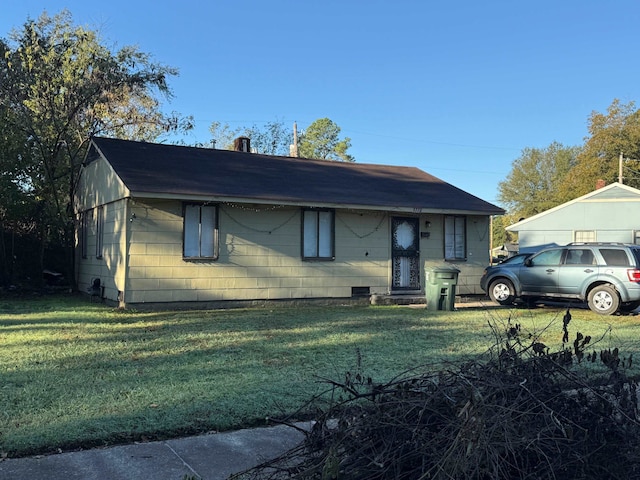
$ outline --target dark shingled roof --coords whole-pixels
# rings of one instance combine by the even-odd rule
[[[485,214],[503,214],[503,210],[414,167],[407,167],[304,159],[231,151],[150,143],[95,137],[93,142],[134,196],[160,195],[246,199],[264,202],[300,203],[309,205],[338,204],[353,206],[407,209],[459,211],[475,212]]]

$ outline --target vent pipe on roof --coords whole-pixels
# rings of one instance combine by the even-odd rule
[[[237,151],[249,153],[251,152],[250,143],[250,138],[242,136],[243,137],[239,137],[234,140],[234,150]]]

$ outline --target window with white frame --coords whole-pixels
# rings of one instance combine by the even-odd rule
[[[304,260],[333,260],[335,256],[334,245],[334,211],[331,210],[303,209],[302,242],[302,255]]]
[[[583,230],[577,230],[575,231],[574,232],[574,242],[595,242],[596,240],[596,232],[592,230],[587,231]]]
[[[104,227],[104,211],[103,206],[99,206],[96,210],[96,258],[102,258],[103,254],[103,249]]]
[[[216,205],[184,204],[184,226],[183,255],[185,258],[196,259],[200,258],[207,259],[217,259],[219,250],[218,241],[218,209]]]
[[[466,259],[466,217],[462,216],[453,216],[449,215],[444,217],[444,256],[445,260],[462,260]]]

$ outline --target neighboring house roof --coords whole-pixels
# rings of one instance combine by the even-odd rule
[[[95,137],[92,144],[111,166],[134,197],[154,197],[224,199],[241,199],[263,203],[268,202],[315,205],[345,205],[354,206],[486,214],[503,214],[504,210],[445,182],[417,168],[283,157],[233,151],[160,144]],[[86,158],[89,163],[96,158],[96,152],[91,150]]]
[[[518,253],[519,249],[519,243],[514,243],[508,242],[492,249],[492,252],[496,252],[496,253],[500,252],[513,253]]]
[[[636,201],[640,202],[640,190],[634,188],[617,182],[616,182],[589,193],[570,201],[550,209],[506,227],[506,230],[516,232],[525,227],[530,223],[559,211],[579,202],[600,202],[623,201]]]

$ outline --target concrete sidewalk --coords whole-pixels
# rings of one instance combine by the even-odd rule
[[[164,441],[135,444],[42,456],[0,460],[0,479],[7,480],[182,480],[185,476],[207,480],[220,480],[276,457],[301,443],[305,437],[303,433],[291,427],[281,425],[277,426],[210,434]],[[303,428],[310,428],[311,422],[296,425]]]

